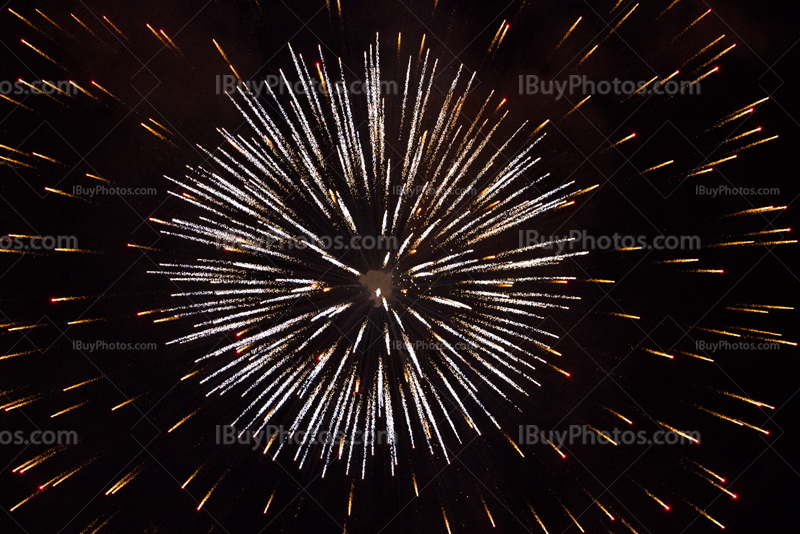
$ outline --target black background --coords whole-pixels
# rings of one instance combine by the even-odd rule
[[[519,75],[645,80],[669,73],[719,34],[738,47],[717,62],[721,71],[702,82],[702,95],[646,100],[597,95],[568,118],[558,120],[538,150],[552,186],[574,179],[580,187],[603,184],[597,192],[580,197],[573,214],[565,210],[525,227],[550,236],[588,229],[593,235],[700,235],[704,244],[770,228],[795,227],[800,108],[797,104],[798,9],[787,2],[680,2],[658,22],[651,22],[669,2],[641,6],[577,71],[568,69],[608,32],[612,2],[437,2],[342,2],[343,19],[320,2],[261,2],[10,2],[0,14],[0,80],[71,79],[88,89],[92,79],[119,96],[121,104],[101,95],[104,105],[84,100],[64,106],[38,95],[25,100],[32,113],[0,100],[0,144],[48,155],[67,165],[36,163],[36,170],[0,167],[0,234],[77,235],[81,247],[97,254],[0,255],[0,321],[56,325],[0,336],[4,354],[36,349],[43,352],[0,362],[0,391],[15,390],[10,399],[41,392],[45,399],[0,416],[0,430],[77,429],[82,442],[21,477],[9,470],[40,452],[7,445],[0,450],[0,503],[6,510],[32,493],[36,484],[95,457],[90,468],[1,518],[7,532],[83,532],[93,520],[116,514],[103,530],[129,532],[340,532],[351,479],[335,468],[325,480],[316,479],[317,467],[301,473],[284,457],[284,472],[255,452],[214,446],[213,425],[230,421],[241,409],[235,402],[207,398],[199,384],[177,381],[193,367],[194,358],[214,344],[164,348],[163,343],[186,332],[172,325],[153,325],[135,313],[162,306],[175,287],[161,277],[145,275],[160,261],[197,258],[207,250],[163,238],[145,218],[193,217],[194,211],[168,197],[164,174],[180,179],[184,167],[205,161],[195,144],[210,148],[221,144],[214,127],[236,128],[244,122],[225,96],[215,94],[215,76],[231,74],[210,41],[215,37],[244,79],[294,71],[286,43],[312,62],[319,42],[330,68],[338,54],[356,77],[363,74],[362,52],[380,31],[384,76],[402,82],[408,54],[416,55],[422,35],[440,61],[436,86],[444,92],[460,63],[478,72],[472,114],[491,89],[508,100],[508,135],[526,118],[533,125],[562,116],[580,99],[518,94]],[[525,502],[532,502],[550,532],[562,532],[569,524],[553,495],[579,511],[590,505],[581,487],[596,495],[613,480],[612,494],[599,499],[624,517],[643,519],[638,532],[709,532],[719,530],[681,501],[681,496],[704,508],[733,532],[792,531],[798,496],[797,349],[717,354],[715,365],[685,359],[666,362],[635,349],[640,346],[693,351],[692,339],[722,340],[688,331],[691,326],[749,325],[797,340],[797,310],[755,318],[723,309],[737,303],[797,304],[797,246],[704,249],[702,268],[725,268],[725,275],[689,275],[652,261],[686,256],[657,250],[635,256],[600,251],[567,266],[569,276],[620,279],[613,289],[586,283],[573,290],[584,300],[546,326],[568,333],[557,346],[575,379],[547,373],[520,415],[496,398],[487,401],[508,429],[521,424],[616,424],[600,406],[623,406],[645,423],[638,409],[703,430],[704,441],[696,450],[651,450],[620,476],[645,448],[609,452],[606,448],[576,447],[564,472],[545,448],[530,448],[523,462],[499,432],[487,433],[468,445],[451,467],[419,450],[403,457],[428,486],[415,501],[406,473],[390,478],[380,455],[365,484],[357,478],[351,532],[445,532],[441,511],[443,505],[454,532],[489,532],[480,497],[485,499],[503,533],[540,530]],[[736,164],[723,164],[712,173],[683,181],[678,170],[641,176],[638,172],[669,159],[688,171],[725,138],[759,126],[780,139],[741,153]],[[86,202],[45,193],[44,186],[69,191],[74,184],[93,185],[83,174],[100,174],[122,187],[156,187],[159,195],[104,198]],[[159,350],[84,354],[71,350],[72,340],[157,341]],[[682,453],[725,474],[739,498],[734,502],[687,469]],[[695,184],[780,188],[780,195],[768,197],[696,196]],[[706,134],[702,131],[725,115],[765,96],[772,96],[752,117]],[[770,429],[767,437],[698,412],[697,403]],[[627,531],[592,508],[581,522],[588,531]],[[788,211],[724,220],[721,215],[764,205],[790,205]],[[115,496],[102,495],[113,482],[141,462],[146,470]],[[719,397],[719,388],[776,405],[776,413]],[[181,46],[183,59],[163,48],[144,24],[163,29]],[[139,126],[150,117],[176,132],[167,145]],[[512,25],[496,55],[488,59],[485,50],[504,18]],[[627,476],[666,498],[674,508],[666,516]],[[556,55],[551,50],[579,15],[585,19]],[[670,46],[669,40],[710,7],[714,12]],[[109,379],[65,394],[61,388],[103,374]],[[224,472],[224,478],[202,513],[195,510],[197,503]],[[109,407],[141,394],[135,408],[110,414]],[[200,413],[171,435],[164,431],[202,405]],[[638,140],[600,154],[601,149],[633,132]],[[52,421],[48,415],[87,399],[89,404]],[[45,37],[6,11],[9,6],[48,33]],[[52,305],[49,298],[75,295],[102,297]],[[66,329],[77,318],[105,317],[105,322]],[[206,466],[186,492],[177,488],[202,463]],[[57,67],[19,42],[25,38],[63,67]],[[643,319],[635,324],[599,312],[633,313]],[[167,253],[152,254],[125,247],[127,242],[159,248]],[[131,41],[120,40],[99,17],[106,15]],[[65,28],[69,38],[34,12],[34,6]],[[396,32],[402,31],[403,61],[394,58]],[[275,501],[266,517],[260,513],[276,486]],[[69,16],[72,12],[97,34],[93,37]],[[498,243],[514,247],[516,232]],[[626,1],[613,20],[632,7]],[[387,113],[397,112],[387,97]]]

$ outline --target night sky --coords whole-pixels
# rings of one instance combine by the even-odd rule
[[[79,251],[0,250],[0,524],[0,532],[296,533],[519,532],[579,532],[565,506],[587,532],[718,532],[693,504],[734,532],[791,532],[800,495],[798,347],[784,343],[773,349],[701,351],[696,342],[762,342],[765,338],[796,342],[800,272],[796,243],[759,244],[795,240],[799,189],[796,163],[800,137],[798,8],[785,1],[675,1],[646,2],[513,0],[500,2],[344,0],[337,2],[197,1],[8,1],[0,16],[0,153],[0,235],[74,237]],[[398,131],[408,56],[414,96],[421,42],[438,61],[425,128],[432,128],[454,75],[463,64],[458,95],[477,71],[458,125],[466,129],[492,90],[484,115],[491,125],[508,112],[496,135],[504,140],[528,121],[507,152],[514,155],[545,132],[531,154],[543,159],[521,179],[546,178],[519,196],[526,200],[573,181],[570,192],[599,184],[567,207],[540,215],[475,246],[479,257],[521,247],[521,236],[633,236],[651,244],[656,236],[698,236],[703,249],[622,251],[579,243],[570,252],[589,250],[588,255],[513,275],[575,277],[567,285],[541,284],[529,287],[578,297],[565,309],[544,309],[545,319],[525,319],[526,326],[555,333],[553,362],[570,377],[542,365],[533,374],[542,387],[494,390],[479,384],[477,396],[504,430],[498,430],[472,400],[464,400],[484,432],[473,433],[448,392],[441,399],[456,413],[461,442],[448,441],[449,466],[439,445],[410,447],[400,426],[399,466],[392,477],[388,447],[377,445],[362,481],[360,464],[346,476],[343,461],[333,461],[324,479],[318,452],[299,470],[291,446],[275,461],[248,446],[215,444],[217,426],[230,424],[248,404],[238,393],[206,396],[221,380],[199,381],[234,359],[234,353],[196,364],[232,333],[178,345],[166,343],[194,331],[195,319],[158,322],[138,312],[188,304],[170,294],[210,288],[153,274],[159,264],[230,259],[231,252],[165,235],[154,219],[195,221],[202,211],[174,196],[190,166],[223,171],[198,145],[211,151],[226,144],[217,128],[251,137],[250,125],[217,86],[232,70],[212,42],[214,38],[242,79],[297,78],[288,45],[306,60],[313,79],[320,46],[331,73],[339,56],[349,80],[364,80],[364,51],[373,44],[380,33],[382,78],[396,82],[402,93],[385,95],[387,132]],[[564,432],[572,425],[630,429],[613,411],[633,420],[632,429],[652,434],[664,423],[703,434],[700,443],[669,446],[564,444],[562,458],[547,444],[518,444],[520,424]],[[630,80],[640,83],[681,70],[676,80],[695,80],[716,67],[720,69],[699,82],[700,95],[596,94],[573,110],[589,94],[520,94],[520,76],[567,82],[574,74],[592,81]],[[38,430],[76,431],[78,444],[5,444],[2,436]],[[2,89],[19,81],[74,82],[91,94],[16,94]],[[364,314],[380,314],[365,297],[362,308],[336,317],[338,328],[352,338]],[[773,188],[768,194],[698,195],[698,187]],[[366,99],[353,95],[353,114],[364,144],[368,142]],[[688,176],[743,146],[776,135],[780,138],[742,151],[710,172]],[[74,192],[99,185],[140,191],[92,197]],[[296,398],[283,407],[278,422],[289,426],[304,402]],[[352,211],[357,222],[375,220],[375,202],[365,201]],[[387,151],[395,165],[407,148],[395,135],[387,135]],[[712,129],[726,116],[768,96],[753,112]],[[698,406],[768,431],[768,435],[714,416]],[[724,477],[731,499],[697,463]],[[430,314],[452,319],[463,312],[431,306]],[[23,474],[11,471],[40,455],[45,459]],[[489,49],[503,22],[510,25],[499,46]],[[788,209],[733,216],[737,212],[769,206]],[[491,147],[469,171],[473,177],[491,155]],[[132,472],[136,476],[112,495],[105,494]],[[281,124],[280,115],[262,94],[268,114]],[[374,354],[363,352],[364,369],[374,368]],[[723,34],[724,38],[686,64],[697,52]],[[760,408],[723,392],[771,405]],[[558,49],[560,40],[580,16],[582,20]],[[61,485],[38,487],[73,472]],[[168,34],[177,49],[147,29]],[[593,502],[595,498],[615,517],[614,522]],[[383,333],[369,331],[367,341],[381,340]],[[335,339],[319,337],[320,352]],[[310,214],[303,223],[326,227]],[[793,309],[754,308],[757,303]],[[698,263],[669,263],[695,257]]]

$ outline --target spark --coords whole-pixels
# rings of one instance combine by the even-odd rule
[[[531,135],[535,135],[537,133],[551,121],[548,119],[547,119],[533,131]]]
[[[12,470],[13,474],[18,472],[21,474],[35,466],[40,464],[46,460],[51,458],[67,448],[63,446],[54,447],[40,454]]]
[[[126,35],[118,28],[105,16],[101,17],[111,26],[111,28],[127,41],[129,41]]]
[[[9,354],[3,355],[5,356],[0,356],[0,360],[3,360],[12,358],[20,356],[35,353],[40,351],[37,348],[36,350],[32,350],[15,353]],[[8,330],[11,331],[11,329]]]
[[[577,26],[582,19],[581,15],[576,21],[569,29],[559,42],[555,49],[556,50],[558,50]]]
[[[633,6],[633,7],[627,14],[623,16],[620,20],[612,29],[609,33],[604,39],[604,40],[611,36],[632,13],[638,7],[639,3],[638,3]]]
[[[9,512],[13,512],[18,508],[24,504],[29,501],[35,496],[42,492],[41,491],[41,490],[36,492],[17,504],[9,510],[11,511]]]
[[[598,48],[599,44],[597,45],[596,45],[584,56],[581,59],[576,65],[576,69]]]
[[[596,499],[589,494],[587,493],[594,503],[608,516],[611,521],[615,520],[614,516]]]
[[[68,97],[68,98],[72,98],[72,96],[56,86],[46,80],[41,80],[44,84],[56,91]]]
[[[705,357],[695,354],[683,351],[677,350],[676,351],[677,353],[682,354],[687,356],[705,361],[712,362],[715,360]]]
[[[265,508],[263,512],[263,514],[266,514],[267,513],[272,501],[273,501],[275,495],[275,491],[274,490],[270,497]]]
[[[69,412],[82,406],[83,406],[89,402],[87,401],[86,401],[70,407],[51,415],[50,418],[54,418],[65,413]]]
[[[63,391],[68,391],[99,380],[105,378],[101,376],[78,383],[63,389]]]
[[[652,354],[664,357],[670,359],[674,359],[674,356],[671,355],[666,353],[650,349],[645,347],[641,347],[641,349]]]
[[[688,174],[687,177],[691,177],[710,172],[713,172],[713,168],[708,168]]]
[[[754,108],[764,102],[768,101],[771,97],[766,97],[735,111],[727,116],[730,117],[746,111],[751,113]]]
[[[734,152],[734,154],[743,151],[747,149],[776,139],[780,136],[776,135],[771,137],[770,137],[747,145],[737,149]]]
[[[151,128],[147,125],[143,123],[140,123],[144,128],[160,139],[164,141],[168,141],[168,139],[163,135]]]
[[[602,407],[617,417],[621,419],[631,425],[634,423],[631,420],[617,412],[605,406]]]
[[[163,252],[161,251],[163,250],[154,248],[141,245],[138,245],[129,243],[128,245],[127,243],[127,247],[132,248],[147,250],[155,252]]]
[[[707,66],[712,63],[731,50],[736,47],[736,44],[734,44],[729,47],[721,52],[705,63],[695,69],[695,73],[699,71],[703,68]]]
[[[727,157],[708,163],[702,165],[697,169],[701,169],[714,166],[724,162],[736,159],[737,156],[732,156]]]
[[[99,297],[91,296],[77,296],[75,297],[63,297],[51,298],[50,301],[54,303],[57,302],[62,302],[78,300],[83,300],[97,298]]]
[[[146,24],[146,27],[154,34],[161,44],[165,47],[169,47],[168,43],[165,38],[160,35],[157,31],[150,26],[150,24]]]
[[[168,430],[168,433],[170,433],[181,425],[190,418],[197,413],[198,409],[188,415],[179,421]]]
[[[106,496],[115,494],[117,492],[129,483],[140,474],[143,470],[143,464],[140,464],[127,474],[121,479],[117,482],[107,491],[105,493]]]
[[[100,40],[100,38],[85,24],[73,14],[71,14],[71,17],[76,21],[88,32],[94,37]]]
[[[739,426],[750,428],[758,431],[766,435],[770,434],[769,432],[760,428],[742,421],[708,409],[698,405],[696,405],[697,408],[718,418],[735,424]]]
[[[32,395],[27,397],[13,401],[2,406],[0,408],[7,412],[21,407],[32,403],[44,397],[37,395]]]
[[[58,190],[47,187],[44,187],[45,191],[50,192],[64,196],[74,199],[83,201],[87,201],[86,199]]]
[[[9,158],[0,156],[0,161],[8,162],[9,163],[13,165],[16,165],[29,168],[35,168],[34,166]]]
[[[495,49],[495,53],[499,47],[503,40],[506,34],[510,27],[510,25],[506,24],[501,35],[500,36],[499,41],[498,39]]]
[[[27,106],[2,94],[0,94],[0,98],[1,98],[19,107],[20,107],[29,111],[34,111],[33,109]],[[3,158],[4,160],[7,158]]]
[[[562,459],[566,459],[566,455],[563,453],[561,451],[555,444],[546,438],[544,438],[547,443],[551,446]]]
[[[351,516],[354,488],[354,481],[352,481],[349,496],[348,507],[348,511],[346,515]]]
[[[10,328],[9,327],[8,332],[27,330],[40,327],[47,326],[47,323],[38,323],[38,324],[22,326]]]
[[[519,448],[512,438],[505,434],[505,436],[507,439],[518,453],[520,456],[524,458],[525,456]]]
[[[486,513],[491,523],[493,528],[496,528],[496,525],[488,507],[482,496],[481,500],[484,507]]]
[[[537,522],[545,533],[545,534],[549,534],[549,533],[541,520],[535,511],[532,506],[529,505],[530,508]]]
[[[710,48],[725,37],[725,34],[722,35],[704,47],[694,55],[687,60],[682,64],[680,68],[683,68],[687,64],[700,55]]]
[[[21,42],[28,47],[38,53],[38,54],[57,66],[63,68],[62,66],[49,56],[23,39],[22,38]]]
[[[506,21],[504,20],[503,20],[492,41],[488,50],[487,49],[487,53],[491,53],[495,46],[498,42],[498,40],[506,25]]]
[[[700,443],[697,439],[667,424],[660,421],[656,421],[656,423],[686,439],[696,444]]]
[[[618,447],[618,443],[613,440],[605,433],[604,433],[590,425],[586,425],[587,427],[605,440],[612,444]]]
[[[675,162],[673,161],[675,160],[670,160],[668,161],[649,168],[641,172],[642,176],[643,175],[648,172],[662,168]]]
[[[792,307],[780,306],[775,305],[753,304],[749,304],[748,307],[760,308],[778,310],[793,310],[796,308]],[[782,209],[784,208],[780,208],[778,209]]]
[[[55,159],[39,154],[35,152],[32,152],[32,155],[41,159],[43,159],[52,163],[55,163],[61,165],[65,165],[65,164]]]
[[[0,148],[22,155],[27,155],[26,153],[10,147],[3,145],[0,144]]]
[[[660,19],[660,18],[675,6],[680,0],[674,0],[657,16],[656,20]]]
[[[109,96],[120,102],[122,101],[116,96],[106,89],[97,83],[91,80],[91,84],[96,87]]]
[[[738,327],[734,326],[731,328],[748,332],[758,333],[778,337],[782,337],[782,334],[778,333],[768,332],[770,331],[764,331],[742,327]],[[755,311],[760,311],[765,313],[769,313],[765,310],[752,310]]]
[[[158,32],[166,39],[166,40],[173,49],[180,54],[182,54],[182,52],[180,49],[166,33],[163,29]]]
[[[186,487],[192,479],[196,477],[196,476],[200,471],[202,469],[203,465],[201,465],[201,466],[197,468],[187,480],[181,485],[181,489],[185,489]]]
[[[709,483],[722,491],[730,496],[734,499],[738,499],[738,496],[729,490],[719,484],[710,478],[702,475],[698,474],[698,475]]]
[[[170,134],[174,135],[172,131],[167,128],[153,119],[151,118],[148,119],[148,120],[166,132]]]
[[[580,107],[581,106],[592,97],[589,95],[572,108],[565,114],[565,118]]]
[[[696,462],[692,461],[692,463],[721,482],[721,483],[725,483],[726,479],[722,477]]]
[[[214,484],[211,488],[203,499],[197,507],[198,513],[200,510],[214,491],[222,480],[228,473],[226,470],[222,475]]]
[[[111,409],[111,411],[115,411],[120,408],[125,406],[133,402],[144,395],[145,394],[142,394],[135,397],[133,397],[127,400],[122,403],[115,406]]]
[[[745,116],[754,112],[756,110],[753,107],[737,113],[732,116],[727,117],[723,119],[705,131],[707,132],[713,129],[718,128],[735,120]]]
[[[91,459],[87,462],[86,462],[73,470],[59,476],[52,485],[54,487],[60,484],[90,464],[95,460]]]
[[[688,86],[684,86],[681,90],[682,93],[687,87],[690,87],[696,84],[707,77],[716,72],[719,71],[719,67],[715,67],[706,73],[697,78],[691,82]]]
[[[8,11],[17,17],[25,23],[36,31],[44,35],[46,35],[45,33],[28,20],[22,16],[11,9],[9,7]]]
[[[193,376],[198,374],[201,371],[199,370],[195,370],[184,376],[179,380],[183,381]]]
[[[734,241],[736,242],[731,242],[719,243],[708,245],[708,248],[724,247],[729,246],[738,246],[752,244],[755,242],[753,241]]]
[[[714,523],[718,526],[723,529],[725,529],[725,526],[718,521],[716,520],[708,514],[706,512],[695,505],[687,501],[686,502],[699,513]]]
[[[677,70],[659,82],[654,89],[655,91],[667,82],[674,77],[679,74],[680,70]]]
[[[630,135],[629,135],[607,147],[604,151],[609,149],[620,145],[625,142],[635,138],[636,134],[634,133]]]
[[[699,17],[691,23],[683,30],[670,41],[670,44],[674,43],[678,39],[707,15],[713,10],[709,9]]]
[[[585,531],[574,516],[564,504],[559,500],[559,504],[560,504],[567,514],[583,534]]]
[[[653,494],[645,488],[637,483],[637,484],[644,492],[661,506],[667,511],[669,511],[670,507],[660,499]]]
[[[91,98],[95,100],[99,101],[99,99],[77,84],[73,81],[70,80],[69,83],[77,89],[82,93]]]

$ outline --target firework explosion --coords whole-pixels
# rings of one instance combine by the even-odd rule
[[[590,97],[568,98],[544,114],[524,112],[480,83],[479,74],[463,65],[441,64],[426,38],[373,33],[364,50],[339,56],[312,48],[288,47],[290,75],[278,70],[279,85],[250,86],[239,74],[246,72],[219,38],[210,43],[236,81],[225,100],[245,123],[236,129],[203,117],[198,130],[216,129],[223,142],[208,150],[163,117],[137,119],[137,129],[169,159],[144,165],[169,183],[170,207],[147,208],[149,225],[165,237],[158,243],[126,245],[153,263],[134,270],[169,284],[131,306],[88,312],[96,303],[136,292],[51,297],[50,305],[92,304],[38,321],[10,318],[4,328],[36,345],[31,351],[14,345],[0,359],[19,364],[46,352],[76,326],[104,333],[152,322],[142,339],[164,339],[156,358],[107,371],[97,366],[53,387],[24,381],[2,382],[5,412],[62,421],[100,405],[117,415],[135,408],[142,417],[171,440],[151,453],[153,439],[137,437],[133,455],[117,436],[128,436],[99,422],[95,441],[76,452],[69,444],[27,449],[13,463],[13,473],[52,471],[35,488],[16,489],[7,508],[17,517],[76,480],[109,499],[129,493],[162,468],[221,531],[226,528],[208,508],[256,511],[270,522],[236,519],[246,529],[269,527],[289,507],[303,513],[302,493],[327,513],[302,525],[335,524],[331,531],[370,531],[371,509],[402,495],[430,503],[416,524],[450,533],[464,531],[476,515],[483,526],[546,531],[614,526],[634,532],[652,528],[639,511],[682,509],[689,519],[724,529],[723,519],[708,507],[720,496],[738,499],[711,456],[693,453],[708,420],[759,436],[770,436],[769,416],[755,421],[741,406],[776,410],[739,389],[717,385],[700,366],[715,364],[715,355],[683,341],[686,331],[716,339],[797,346],[766,323],[742,320],[794,309],[758,296],[733,300],[726,291],[717,303],[727,316],[686,313],[676,343],[613,325],[641,321],[634,305],[597,309],[609,287],[627,276],[626,261],[651,269],[634,291],[690,286],[685,277],[722,277],[724,253],[796,243],[785,236],[789,229],[743,222],[787,208],[770,205],[728,210],[699,229],[704,245],[688,252],[667,248],[651,259],[652,244],[615,238],[613,250],[586,250],[586,237],[575,233],[533,240],[523,238],[531,228],[560,229],[565,217],[609,185],[589,172],[565,171],[570,163],[559,137],[593,106]],[[711,156],[652,148],[635,158],[635,179],[661,187],[706,175],[778,136],[740,125],[768,99],[751,98],[698,128]],[[52,67],[72,73],[70,59],[54,51],[57,38],[79,39],[80,50],[112,38],[126,49],[137,41],[105,17],[86,22],[72,14],[70,27],[35,10],[37,18],[16,8],[6,13],[33,34],[19,45]],[[664,75],[643,80],[613,105],[638,106],[675,82],[681,91],[658,100],[665,107],[719,73],[719,60],[736,45],[704,36],[700,45],[664,62]],[[575,46],[587,19],[569,19],[544,55],[547,65],[570,49],[563,71],[586,70],[643,9],[617,2],[598,36]],[[20,83],[62,108],[120,108],[134,117],[140,113],[113,84],[75,77],[64,89],[45,80]],[[116,253],[67,241],[48,247],[40,234],[8,233],[9,243],[30,242],[29,248],[2,247],[14,257],[80,256],[82,270],[96,270],[97,258]],[[626,436],[606,429],[621,422],[687,443],[680,453],[662,451],[633,472]],[[66,157],[8,142],[0,162],[9,169],[50,179]],[[92,509],[93,520],[67,515],[87,533],[118,528],[132,510],[152,510],[152,503]],[[574,340],[576,326],[591,314],[601,318],[580,328],[643,363],[623,370],[624,358],[596,359]],[[175,36],[145,24],[148,34],[174,62],[190,63],[191,51]],[[481,46],[487,69],[508,49],[511,24],[504,19]],[[590,157],[609,158],[642,139],[615,126]],[[670,48],[697,30],[711,11],[700,10],[661,41]],[[86,212],[102,202],[50,183],[43,189]],[[611,447],[583,448],[557,429],[567,420],[581,425],[581,440]],[[339,1],[326,7],[337,32],[348,33],[346,12]],[[123,382],[136,390],[115,401],[90,393],[108,382],[120,394]],[[648,469],[668,462],[682,469],[683,478],[649,476]],[[157,405],[177,387],[187,388],[180,401],[152,416]],[[27,101],[3,97],[18,113],[44,113]],[[673,16],[674,1],[647,14],[655,22]],[[92,166],[81,180],[116,187]],[[228,452],[219,447],[221,434],[250,447]],[[152,528],[187,528],[182,519],[152,520]],[[622,478],[629,498],[620,501],[608,488]],[[605,378],[625,383],[624,396],[602,385]],[[465,504],[452,497],[467,479],[471,484]],[[252,475],[262,456],[271,464],[262,477]],[[327,485],[314,493],[305,488],[327,475]],[[684,394],[697,382],[712,393]],[[638,399],[641,388],[655,401],[645,407]],[[397,77],[399,92],[384,91]],[[159,372],[179,380],[158,381]],[[578,408],[590,396],[592,408]]]
[[[199,315],[198,331],[172,341],[177,344],[235,331],[237,339],[199,359],[235,357],[200,382],[216,384],[208,394],[223,394],[242,386],[249,404],[232,426],[259,433],[280,413],[280,408],[295,395],[304,400],[289,431],[301,429],[307,437],[295,455],[304,465],[310,439],[322,430],[340,439],[365,433],[361,470],[363,479],[378,420],[386,421],[393,474],[398,462],[396,435],[401,429],[412,447],[423,441],[432,454],[434,442],[449,463],[440,421],[447,421],[449,437],[462,440],[441,396],[452,396],[472,432],[481,431],[461,399],[468,398],[500,429],[499,425],[475,394],[479,381],[507,399],[499,384],[523,393],[532,385],[540,385],[533,377],[538,361],[569,376],[541,356],[558,355],[546,342],[558,335],[525,325],[526,318],[545,319],[534,310],[561,308],[569,296],[542,289],[543,285],[572,277],[531,276],[536,268],[588,253],[541,254],[553,241],[504,251],[484,245],[492,236],[570,203],[572,181],[523,202],[525,192],[547,176],[529,183],[524,177],[540,160],[531,154],[535,141],[509,158],[504,151],[525,123],[505,142],[492,138],[508,111],[492,125],[483,115],[488,99],[463,133],[457,125],[473,79],[457,94],[458,74],[434,117],[428,117],[430,93],[437,62],[430,67],[426,53],[419,80],[411,80],[411,58],[405,85],[418,88],[402,95],[401,122],[407,116],[406,136],[390,127],[388,134],[380,89],[379,40],[365,56],[369,145],[365,155],[346,92],[325,94],[326,110],[311,90],[306,92],[310,116],[303,114],[295,94],[290,95],[294,122],[273,93],[274,104],[292,135],[286,137],[256,98],[240,89],[238,106],[255,132],[250,140],[221,131],[242,162],[221,148],[211,158],[228,172],[225,177],[199,168],[183,182],[171,179],[186,191],[179,197],[208,213],[195,222],[173,219],[162,233],[208,244],[226,243],[226,250],[248,259],[226,261],[207,259],[195,264],[161,264],[172,281],[221,286],[173,295],[199,301],[191,305],[150,311],[164,314],[163,321]],[[406,149],[393,167],[385,136],[403,139]],[[338,259],[326,250],[343,241],[362,253]],[[304,88],[314,84],[305,66],[292,56]],[[323,59],[320,72],[323,87],[334,87]],[[321,451],[327,465],[336,443],[332,440]],[[337,157],[329,164],[322,152],[326,143]],[[346,454],[349,473],[353,440]],[[344,70],[340,62],[341,85],[346,85]]]

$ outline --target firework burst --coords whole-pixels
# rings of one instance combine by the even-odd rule
[[[3,413],[42,425],[76,425],[81,443],[22,446],[11,464],[24,485],[5,506],[23,524],[53,494],[68,523],[79,520],[91,533],[146,515],[159,530],[200,532],[212,521],[245,529],[307,510],[294,486],[324,508],[338,531],[375,531],[373,519],[408,510],[417,520],[414,530],[461,532],[476,517],[486,529],[519,524],[532,531],[622,525],[634,533],[667,511],[716,528],[728,522],[716,499],[747,501],[724,457],[729,441],[745,450],[774,435],[779,393],[752,392],[712,374],[730,361],[730,344],[796,347],[770,320],[794,308],[731,278],[752,252],[795,243],[773,222],[787,207],[766,201],[711,207],[683,194],[691,181],[704,184],[777,142],[771,125],[757,126],[748,121],[770,99],[742,93],[724,103],[693,98],[732,71],[725,66],[747,48],[705,31],[715,18],[704,4],[625,5],[620,1],[601,14],[581,3],[561,11],[522,2],[517,14],[500,13],[475,40],[476,55],[445,64],[440,28],[399,28],[391,24],[359,24],[363,39],[334,51],[317,36],[268,61],[270,83],[243,81],[264,75],[249,64],[244,18],[231,14],[233,35],[211,25],[194,46],[187,33],[139,21],[139,38],[118,13],[54,15],[15,6],[6,17],[25,32],[15,51],[43,68],[14,84],[33,98],[0,96],[19,122],[0,146],[0,165],[47,193],[46,200],[90,221],[80,239],[60,241],[21,223],[0,239],[1,259],[35,268],[47,261],[77,277],[66,285],[51,273],[19,282],[25,302],[37,299],[49,308],[4,308]],[[220,106],[144,110],[146,69],[163,83],[170,103],[200,95],[218,66],[234,81]],[[128,500],[166,471],[197,518],[194,523],[155,490],[149,501]],[[633,85],[622,94],[570,93],[562,75],[604,83],[622,73]],[[111,196],[139,190],[142,175],[173,190],[125,202],[137,215],[108,211]],[[337,37],[348,36],[357,17],[340,1],[326,7]],[[630,430],[680,441],[681,451],[628,442]],[[124,358],[107,358],[120,346],[104,341],[132,330],[149,350],[130,343]],[[458,10],[434,3],[428,17],[455,29]],[[109,132],[73,126],[106,115],[118,121]],[[140,156],[128,170],[119,155],[132,150],[130,139],[143,139]],[[132,136],[93,153],[118,126]],[[664,247],[664,238],[696,238],[699,246]],[[620,42],[637,44],[631,59],[614,59]],[[133,53],[131,76],[116,63],[117,54]],[[557,71],[551,82],[534,98],[527,89]],[[98,73],[90,49],[116,67]],[[468,66],[480,64],[481,75],[501,75],[487,87]],[[8,201],[17,213],[43,212],[20,201]],[[100,283],[119,264],[125,264],[121,279]],[[37,133],[44,116],[59,136]],[[663,132],[666,120],[682,133],[678,141]],[[79,160],[59,142],[83,146]],[[270,10],[256,2],[246,7],[260,16]],[[155,243],[135,226],[161,232]],[[67,357],[42,365],[34,363],[55,353]],[[83,494],[99,496],[84,513]],[[151,63],[139,52],[157,46]],[[535,46],[518,38],[530,30]],[[141,429],[151,423],[159,439]],[[223,17],[234,8],[214,6]]]
[[[303,465],[316,435],[323,431],[332,438],[320,448],[326,471],[336,449],[350,472],[354,436],[363,434],[361,477],[379,425],[385,424],[393,474],[398,464],[398,443],[437,449],[449,463],[446,439],[462,440],[465,431],[480,434],[483,421],[476,420],[476,412],[503,430],[476,393],[480,384],[509,401],[510,390],[525,394],[543,368],[566,373],[545,359],[559,354],[549,346],[557,334],[526,325],[578,298],[549,289],[571,277],[535,276],[536,270],[588,252],[552,254],[552,241],[508,250],[492,247],[492,237],[571,203],[573,181],[542,191],[545,178],[527,179],[540,160],[533,150],[545,133],[512,152],[513,141],[530,135],[524,121],[507,140],[495,133],[510,112],[492,117],[490,94],[466,128],[458,125],[475,76],[461,83],[461,68],[444,95],[431,94],[437,64],[426,50],[418,79],[412,79],[412,61],[409,57],[399,122],[386,117],[380,72],[380,47],[378,37],[364,56],[367,122],[356,126],[350,94],[335,90],[319,95],[307,89],[315,83],[301,57],[291,55],[306,98],[290,92],[288,110],[271,89],[267,105],[242,88],[231,99],[253,129],[251,137],[220,130],[228,144],[207,155],[224,170],[218,174],[198,167],[177,183],[183,191],[174,194],[203,212],[196,221],[160,221],[164,234],[225,248],[232,260],[204,259],[192,264],[164,263],[159,274],[167,274],[172,282],[192,282],[196,289],[172,295],[193,299],[190,305],[158,310],[161,321],[201,317],[195,331],[171,342],[186,343],[212,336],[236,335],[197,361],[211,360],[213,368],[201,382],[210,386],[208,395],[241,392],[248,405],[232,424],[243,431],[260,432],[287,412],[291,413],[290,431],[305,435],[294,457]],[[347,87],[344,66],[338,61],[338,80],[332,81],[320,48],[322,87]],[[398,139],[404,151],[398,153],[387,139]],[[301,400],[292,412],[285,405],[294,398]],[[283,450],[283,443],[275,443],[274,457]]]

